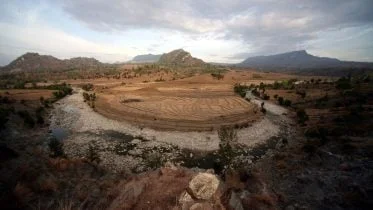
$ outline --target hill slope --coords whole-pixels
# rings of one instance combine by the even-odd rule
[[[103,65],[103,64],[94,58],[90,58],[80,57],[62,60],[49,55],[40,55],[37,53],[26,53],[13,61],[9,64],[1,68],[0,70],[4,72],[16,72],[29,71],[46,70],[57,71],[62,70],[87,68],[92,67]]]
[[[344,68],[373,68],[373,63],[355,62],[351,62],[341,61],[335,58],[319,57],[309,54],[304,50],[300,51],[294,51],[281,54],[272,55],[266,56],[260,56],[252,57],[248,58],[237,66],[248,67],[265,70],[275,70],[279,71],[284,70],[310,70]]]
[[[142,55],[138,55],[133,58],[130,62],[133,63],[153,63],[158,62],[160,58],[163,55],[159,54],[146,54]]]
[[[206,63],[202,60],[197,58],[192,57],[190,53],[185,51],[182,49],[178,49],[162,55],[159,60],[159,63],[163,64],[172,65],[191,66],[200,66],[205,64]]]

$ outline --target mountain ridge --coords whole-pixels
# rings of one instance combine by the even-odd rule
[[[161,64],[173,65],[190,66],[201,66],[205,64],[207,64],[202,60],[194,57],[193,58],[189,52],[185,51],[182,49],[177,49],[167,53],[163,54],[160,58],[158,62]]]
[[[42,70],[50,70],[55,71],[62,70],[66,70],[74,68],[84,68],[105,65],[94,58],[80,57],[76,57],[68,59],[59,59],[50,55],[41,55],[37,53],[33,52],[27,52],[9,63],[7,66],[0,67],[0,71],[7,72],[33,71]]]
[[[150,53],[146,54],[137,55],[129,62],[132,63],[154,63],[158,62],[160,58],[163,55],[161,54],[153,54]]]
[[[317,69],[340,68],[373,68],[373,63],[364,62],[342,61],[338,59],[334,58],[324,57],[320,57],[309,54],[306,50],[301,50],[297,51],[294,51],[271,55],[263,56],[258,56],[250,57],[241,62],[236,66],[254,68],[260,70],[275,70],[279,71],[288,70],[302,70]]]

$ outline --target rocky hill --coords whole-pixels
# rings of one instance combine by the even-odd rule
[[[37,53],[26,53],[13,61],[9,64],[1,68],[0,67],[0,71],[7,72],[19,72],[26,71],[49,70],[54,71],[74,69],[88,68],[103,65],[102,63],[97,60],[93,58],[78,57],[76,58],[66,59],[62,60],[49,55],[40,55]]]
[[[182,49],[178,49],[162,55],[159,60],[159,63],[163,64],[172,65],[191,66],[200,66],[205,64],[206,63],[202,60],[197,58],[192,57],[190,53],[185,51]]]
[[[266,56],[262,56],[250,57],[243,61],[237,66],[254,68],[260,70],[273,70],[277,71],[290,70],[292,71],[297,70],[313,70],[317,71],[326,69],[329,71],[337,69],[362,68],[368,68],[373,69],[373,63],[355,62],[340,61],[340,60],[334,58],[320,57],[309,54],[304,50],[299,51],[295,51],[279,54]]]
[[[158,62],[160,58],[163,55],[159,54],[146,54],[142,55],[138,55],[133,58],[130,62],[133,63],[153,63]]]

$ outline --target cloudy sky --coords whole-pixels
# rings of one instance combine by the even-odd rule
[[[104,62],[126,61],[136,55],[149,53],[158,54],[182,47],[194,56],[210,62],[239,62],[249,56],[274,54],[289,51],[306,49],[311,54],[338,58],[344,60],[367,61],[373,62],[373,0],[213,0],[72,0],[0,0],[0,65],[4,65],[25,52],[37,52],[41,54],[49,54],[59,58],[67,58],[79,56],[94,57]]]

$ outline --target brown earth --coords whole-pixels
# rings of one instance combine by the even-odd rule
[[[236,83],[248,83],[259,84],[260,82],[271,83],[279,79],[289,79],[296,76],[276,73],[261,73],[249,71],[229,71],[224,74],[224,79],[220,80],[215,79],[209,74],[204,74],[177,80],[172,80],[167,76],[165,82],[152,82],[160,76],[158,75],[147,75],[137,78],[119,80],[92,80],[86,81],[95,84],[95,91],[98,96],[95,106],[97,112],[109,118],[121,121],[127,121],[143,127],[150,127],[155,129],[168,130],[193,131],[213,130],[222,126],[248,126],[262,117],[261,113],[257,110],[257,106],[245,100],[233,93],[233,85]],[[75,84],[84,83],[80,80],[78,81],[70,81]],[[141,82],[146,76],[147,82]],[[149,79],[153,76],[153,80]]]
[[[261,114],[256,110],[256,106],[235,95],[232,91],[232,85],[208,84],[189,84],[180,80],[180,82],[166,83],[140,84],[116,87],[106,90],[99,94],[96,104],[96,108],[99,113],[107,117],[131,122],[143,126],[159,129],[172,129],[188,131],[191,130],[210,130],[225,125],[245,125],[250,124],[260,118]]]
[[[51,98],[53,96],[52,93],[56,90],[37,89],[32,89],[34,90],[28,89],[9,89],[7,90],[0,90],[0,95],[4,96],[3,97],[7,96],[9,99],[22,100],[39,100],[41,96],[42,97],[45,99]]]

